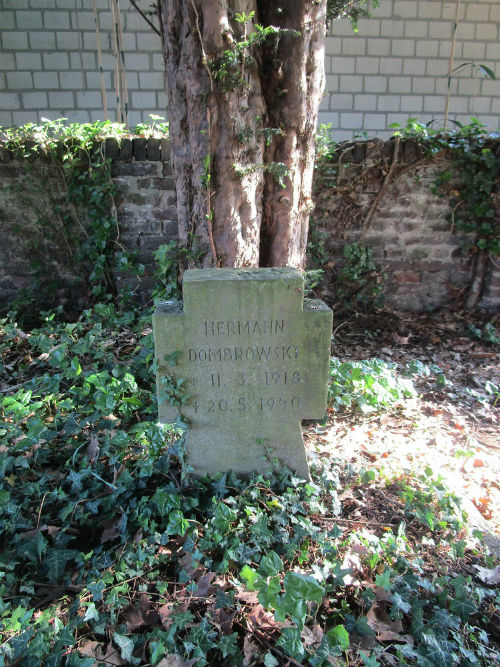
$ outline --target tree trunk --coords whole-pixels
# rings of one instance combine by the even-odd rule
[[[185,251],[187,266],[303,266],[310,212],[315,130],[324,81],[324,37],[326,21],[326,0],[289,0],[280,7],[265,0],[158,0],[165,63],[173,165],[177,191],[180,245]]]

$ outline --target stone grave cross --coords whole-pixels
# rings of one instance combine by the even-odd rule
[[[301,418],[324,418],[326,406],[332,312],[322,301],[303,299],[303,278],[297,270],[289,268],[241,269],[194,269],[185,272],[183,284],[184,302],[162,302],[155,311],[153,321],[156,356],[158,366],[157,383],[160,422],[173,422],[179,414],[190,425],[186,446],[189,463],[197,476],[232,470],[238,473],[263,472],[271,468],[270,459],[276,458],[306,480],[310,478],[301,431]]]

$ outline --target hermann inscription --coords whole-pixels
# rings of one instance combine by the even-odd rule
[[[305,479],[310,477],[299,423],[302,418],[323,418],[326,407],[332,313],[322,301],[303,299],[303,279],[297,270],[288,268],[267,269],[211,269],[186,271],[184,275],[184,304],[165,302],[158,306],[153,318],[156,357],[158,366],[157,383],[160,421],[173,422],[180,414],[190,425],[186,446],[189,463],[197,475],[233,470],[238,473],[263,472],[271,468],[270,459],[277,459]],[[181,379],[184,392],[181,403],[172,393],[172,386]]]

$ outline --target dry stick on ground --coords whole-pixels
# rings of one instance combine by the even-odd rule
[[[385,192],[391,180],[393,172],[398,160],[400,145],[400,138],[398,135],[395,139],[395,145],[393,158],[388,172],[387,173],[383,183],[368,212],[363,223],[359,239],[361,241],[365,235],[372,217],[382,196]]]

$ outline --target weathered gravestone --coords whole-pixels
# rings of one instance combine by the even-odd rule
[[[303,278],[297,270],[289,268],[264,269],[210,269],[185,271],[183,284],[184,302],[163,302],[157,308],[153,318],[156,357],[158,365],[157,381],[160,422],[173,422],[179,414],[190,424],[187,442],[188,461],[197,475],[232,470],[239,473],[270,470],[270,458],[276,458],[303,478],[309,477],[300,424],[301,418],[323,418],[326,408],[332,316],[331,311],[322,301],[303,299]]]

